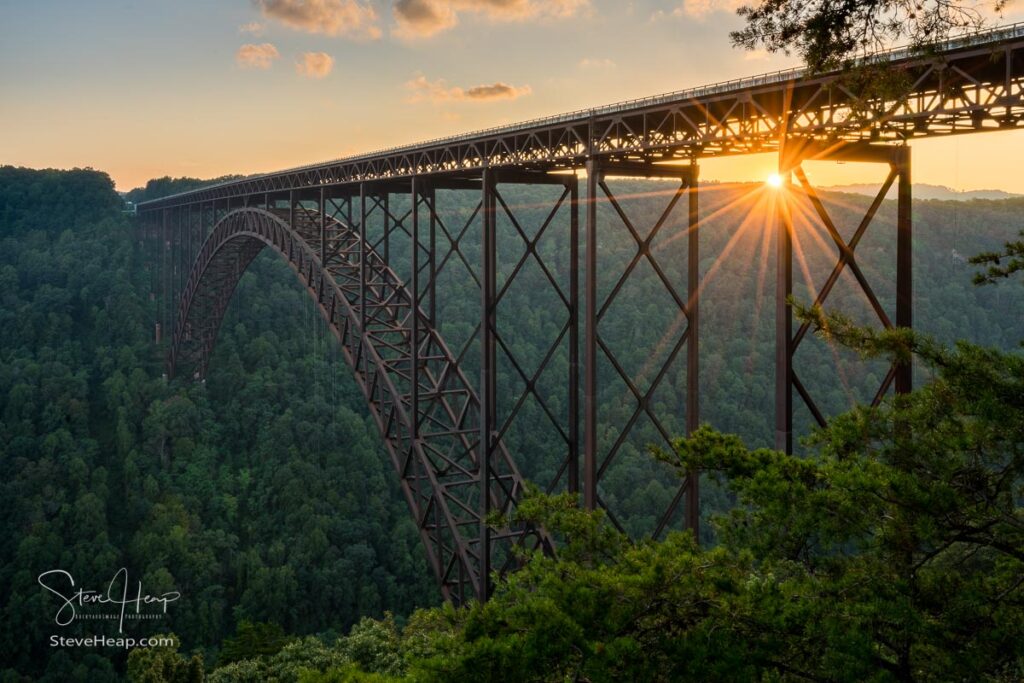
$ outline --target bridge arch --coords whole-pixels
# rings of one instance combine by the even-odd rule
[[[523,492],[523,479],[507,451],[501,446],[486,469],[490,486],[483,486],[480,463],[479,399],[442,339],[397,276],[352,226],[303,207],[289,212],[249,207],[234,209],[217,222],[197,254],[181,297],[168,360],[168,376],[205,377],[223,318],[237,284],[256,256],[268,246],[290,265],[335,336],[375,419],[444,597],[456,603],[488,597],[490,568],[506,571],[514,565],[513,545],[552,549],[546,532],[523,524],[495,530],[486,525],[487,510],[510,513]],[[489,491],[489,505],[481,505],[484,490]]]

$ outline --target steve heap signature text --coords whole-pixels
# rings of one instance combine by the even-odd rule
[[[177,600],[182,596],[176,590],[158,595],[143,593],[142,581],[136,582],[134,588],[130,586],[127,569],[122,567],[116,572],[104,592],[77,587],[71,573],[61,569],[55,569],[44,572],[38,576],[38,581],[41,586],[58,597],[62,601],[55,615],[55,622],[60,626],[67,626],[75,620],[78,608],[89,606],[115,606],[119,611],[119,631],[122,631],[126,613],[142,614],[143,606],[156,605],[162,614],[166,614],[168,604]]]

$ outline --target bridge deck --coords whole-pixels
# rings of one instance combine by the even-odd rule
[[[141,211],[275,192],[435,174],[456,175],[477,172],[484,167],[547,170],[581,168],[588,158],[652,163],[777,150],[783,138],[885,142],[897,142],[915,138],[1013,128],[1024,125],[1024,22],[939,44],[926,55],[900,49],[874,55],[869,61],[884,64],[906,77],[899,96],[859,103],[840,72],[813,75],[797,68],[586,110],[246,178],[139,204]]]

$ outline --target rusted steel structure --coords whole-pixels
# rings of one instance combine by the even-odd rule
[[[223,316],[240,276],[258,253],[269,246],[290,264],[334,332],[375,417],[444,595],[455,602],[489,596],[492,573],[512,567],[515,546],[551,550],[545,532],[522,524],[495,522],[495,512],[510,515],[523,491],[524,479],[504,440],[524,400],[534,401],[556,428],[563,458],[547,488],[578,493],[588,508],[603,506],[599,484],[636,421],[647,420],[666,440],[672,436],[654,407],[653,393],[679,362],[685,366],[685,430],[695,429],[699,420],[699,258],[698,161],[707,157],[774,151],[789,188],[807,198],[840,254],[832,272],[814,297],[823,303],[844,270],[852,273],[883,327],[912,325],[910,175],[909,139],[1018,128],[1024,125],[1024,25],[1015,25],[936,46],[929,54],[892,51],[871,59],[904,78],[901,93],[865,100],[854,96],[841,73],[813,74],[785,71],[222,183],[138,205],[143,232],[160,247],[153,267],[164,308],[156,325],[170,334],[169,375],[203,378]],[[654,272],[685,325],[669,341],[669,353],[645,385],[635,382],[600,333],[638,266]],[[776,446],[792,449],[794,392],[820,424],[826,422],[793,362],[808,326],[794,327],[787,299],[792,290],[793,220],[784,207],[778,216],[776,298]],[[535,371],[518,362],[496,311],[524,267],[540,268],[565,314],[556,339]],[[844,241],[801,166],[820,158],[875,163],[885,171],[885,182],[853,236]],[[896,311],[885,311],[857,263],[856,248],[892,185],[897,185]],[[436,282],[446,267],[462,262],[479,297],[477,329],[462,349],[452,349],[441,336]],[[667,178],[679,181],[659,221],[649,230],[639,230],[622,209],[608,178]],[[686,286],[671,281],[650,246],[676,206],[686,207]],[[632,408],[624,426],[598,425],[598,363],[609,364],[627,389]],[[540,184],[556,191],[547,219],[536,234],[522,228],[505,188]],[[699,529],[698,481],[691,477],[657,516],[655,535],[665,531],[683,509],[686,526]],[[558,343],[569,347],[562,408],[555,411],[537,387]],[[636,244],[633,258],[614,271],[598,267],[601,234],[625,230]],[[543,233],[564,227],[569,276],[559,283],[537,245]],[[511,409],[499,416],[498,356],[509,359],[523,391]],[[499,277],[497,225],[501,219],[521,238],[522,257]],[[439,209],[440,193],[471,197],[476,209],[459,226]],[[911,367],[891,367],[874,399],[911,388]],[[462,369],[469,349],[478,357],[479,377],[471,377]],[[470,244],[481,253],[467,260]]]

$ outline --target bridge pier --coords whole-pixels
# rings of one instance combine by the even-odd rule
[[[587,205],[584,268],[584,417],[583,502],[586,509],[607,508],[599,495],[598,486],[638,420],[643,416],[651,422],[668,446],[676,434],[664,426],[652,407],[655,393],[685,343],[686,348],[686,409],[684,425],[687,434],[699,427],[699,347],[698,343],[700,278],[699,273],[698,165],[675,166],[591,158],[587,163]],[[667,335],[662,341],[671,345],[671,350],[646,390],[625,370],[601,336],[599,326],[606,316],[613,301],[641,262],[646,262],[653,270],[678,309],[687,326],[678,334]],[[667,206],[646,237],[640,235],[606,181],[611,177],[672,179],[680,181]],[[598,441],[598,357],[607,359],[628,389],[636,405],[625,426],[615,435],[613,445],[602,454]],[[652,243],[683,196],[687,198],[686,226],[687,270],[685,295],[677,292],[655,257]],[[613,224],[628,231],[635,243],[636,253],[621,272],[610,272],[599,266],[598,202],[606,200],[618,217]],[[652,536],[658,537],[670,527],[681,501],[685,498],[685,524],[699,539],[699,477],[694,475],[686,478],[665,510],[660,511]],[[607,295],[599,291],[598,275],[618,278]],[[623,530],[613,511],[608,510],[609,519]]]
[[[837,259],[829,276],[814,295],[813,305],[823,305],[844,270],[849,268],[883,328],[912,327],[913,288],[912,284],[912,222],[911,155],[909,147],[859,142],[830,144],[801,139],[785,140],[779,154],[779,169],[789,196],[799,193],[811,204],[817,217],[837,247]],[[791,307],[787,299],[792,295],[794,222],[791,202],[785,194],[778,204],[777,222],[775,400],[775,448],[790,454],[793,450],[794,389],[820,428],[827,426],[827,420],[793,366],[795,353],[810,330],[810,323],[803,322],[794,332]],[[888,168],[886,179],[863,216],[856,230],[848,241],[843,238],[803,169],[803,163],[809,161],[836,161],[885,164]],[[883,307],[857,262],[855,250],[894,183],[897,183],[895,324]],[[893,385],[897,395],[912,390],[912,363],[891,365],[870,405],[879,405]]]
[[[480,363],[480,434],[479,479],[481,484],[480,537],[483,548],[481,563],[481,572],[483,579],[481,600],[489,599],[491,591],[492,548],[491,537],[491,527],[487,520],[492,512],[492,474],[494,455],[497,444],[497,399],[496,340],[497,334],[496,287],[497,251],[496,178],[493,170],[485,168],[482,174],[482,218],[481,252]]]
[[[480,426],[481,538],[485,544],[484,562],[488,579],[493,568],[505,573],[514,567],[514,558],[496,556],[490,547],[494,530],[485,522],[495,502],[511,499],[504,491],[496,494],[495,487],[508,486],[503,482],[508,476],[507,451],[501,446],[529,396],[544,407],[544,401],[537,382],[565,334],[569,339],[569,358],[566,391],[567,412],[561,416],[547,415],[553,422],[560,417],[562,423],[554,425],[565,441],[564,459],[548,486],[549,491],[558,489],[564,476],[569,492],[577,492],[579,485],[578,369],[576,365],[579,330],[576,246],[578,239],[578,181],[574,174],[559,175],[533,171],[485,168],[481,175],[480,341]],[[551,341],[544,355],[545,359],[531,377],[507,340],[509,331],[501,328],[498,312],[499,305],[516,281],[524,276],[522,267],[532,259],[543,269],[547,269],[537,244],[562,208],[569,210],[570,264],[566,292],[556,280],[548,282],[566,306],[566,320],[557,339]],[[524,229],[513,205],[508,202],[499,185],[543,186],[560,187],[561,192],[539,230],[531,237]],[[499,415],[499,349],[525,385],[514,406]],[[515,263],[499,249],[499,219],[506,224],[506,238],[517,235],[524,249]],[[488,580],[483,583],[484,599],[490,596],[493,584]],[[499,288],[497,275],[503,266],[506,270],[506,276]],[[514,388],[505,387],[504,398],[513,399]]]
[[[396,386],[410,417],[410,440],[441,458],[442,454],[426,447],[442,438],[462,443],[461,448],[475,451],[475,515],[478,533],[459,550],[476,558],[477,566],[459,566],[459,578],[451,588],[455,601],[467,600],[466,590],[481,600],[490,595],[490,571],[507,572],[516,562],[509,542],[522,536],[522,530],[495,530],[485,521],[491,511],[508,515],[520,493],[518,472],[504,442],[524,400],[530,395],[543,402],[535,383],[547,364],[545,360],[534,376],[527,376],[500,328],[497,309],[510,286],[520,279],[523,262],[534,258],[542,262],[536,243],[561,207],[570,207],[570,244],[575,243],[577,185],[575,176],[539,172],[486,169],[476,176],[466,174],[386,180],[359,183],[359,223],[348,222],[359,234],[359,295],[353,303],[366,345],[382,332],[377,319],[380,313],[367,303],[371,288],[379,287],[367,269],[374,253],[403,280],[402,286],[419,314],[411,314],[401,322],[407,337],[408,361],[394,367],[404,376]],[[479,299],[479,324],[466,343],[450,351],[456,365],[478,369],[473,411],[452,405],[452,368],[439,352],[436,331],[439,274],[458,263],[458,272],[447,272],[447,280],[461,281],[461,287],[445,296],[446,304],[459,303],[465,284],[475,283]],[[513,207],[507,203],[498,185],[552,185],[563,189],[540,233],[530,238],[522,232]],[[566,416],[548,413],[566,439],[566,458],[552,488],[566,471],[570,488],[578,487],[576,364],[570,360]],[[480,202],[462,227],[451,232],[437,204],[440,190],[461,194],[453,214],[463,216],[466,195],[473,192]],[[578,338],[576,309],[578,298],[575,282],[576,265],[570,265],[569,294],[558,291],[568,308],[565,334],[570,335],[570,358]],[[516,405],[499,413],[499,399],[514,399],[515,388],[499,386],[498,354],[510,364],[504,371],[519,372],[525,388]],[[508,239],[518,232],[523,241],[521,252]],[[479,262],[467,242],[479,238]],[[424,483],[421,498],[428,501],[430,487]],[[438,568],[444,585],[450,568]],[[499,221],[506,240],[499,249]],[[546,352],[549,361],[562,336]],[[479,350],[479,366],[474,368],[473,352]],[[512,258],[519,252],[522,258],[514,268]],[[338,220],[327,205],[324,213]],[[420,521],[439,529],[439,522]]]

